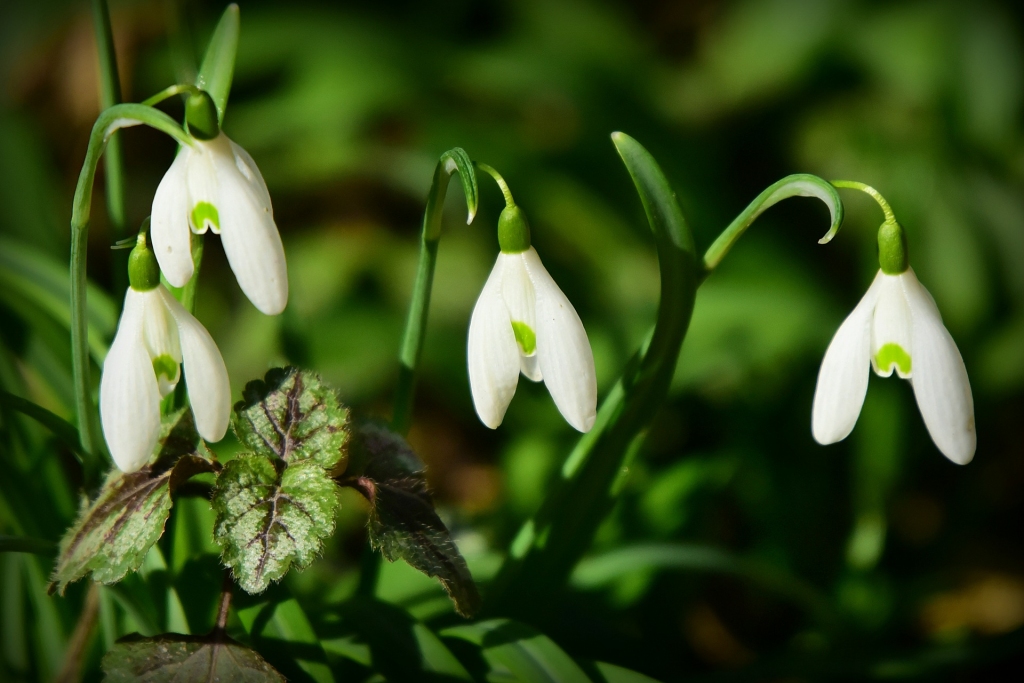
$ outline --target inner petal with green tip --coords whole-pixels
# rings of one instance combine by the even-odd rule
[[[197,203],[193,208],[190,219],[191,225],[193,232],[200,234],[205,233],[208,228],[212,228],[214,232],[219,234],[220,230],[219,219],[219,214],[217,208],[209,202],[202,201]]]
[[[527,356],[533,355],[536,351],[536,335],[533,329],[525,323],[518,321],[512,321],[512,325],[515,337],[522,353]]]
[[[912,363],[911,355],[899,345],[891,342],[883,345],[878,351],[875,356],[875,368],[877,373],[883,376],[889,376],[895,368],[899,376],[905,379],[911,377]]]
[[[153,368],[159,385],[162,397],[174,390],[180,378],[180,364],[168,354],[162,354],[152,359]]]

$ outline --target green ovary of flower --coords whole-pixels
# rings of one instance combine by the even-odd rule
[[[517,321],[512,321],[512,327],[517,342],[520,348],[525,355],[532,355],[536,350],[536,335],[532,328],[525,323]]]
[[[905,376],[911,374],[912,362],[911,357],[902,347],[895,343],[890,342],[885,344],[880,348],[875,357],[876,365],[881,372],[895,364],[899,370],[900,374]]]
[[[177,379],[179,366],[178,362],[165,353],[153,358],[152,362],[155,373],[158,379],[161,375],[167,378],[168,382],[173,382]]]
[[[217,208],[208,202],[199,202],[194,207],[191,214],[191,223],[194,229],[202,232],[207,221],[214,227],[216,232],[220,232],[219,215]]]

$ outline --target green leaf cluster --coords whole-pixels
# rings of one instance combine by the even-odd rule
[[[345,466],[349,412],[315,374],[290,368],[270,370],[263,381],[249,382],[243,393],[244,400],[236,405],[232,424],[240,441],[253,450],[230,461],[219,476],[211,502],[216,515],[213,537],[222,550],[222,560],[245,591],[257,594],[285,575],[293,564],[300,569],[307,567],[320,553],[324,539],[333,534],[336,514],[340,506],[340,489],[330,476],[333,469]]]

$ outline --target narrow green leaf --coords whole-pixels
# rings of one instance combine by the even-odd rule
[[[108,584],[121,580],[126,574],[139,568],[149,550],[162,534],[171,506],[171,495],[178,485],[197,473],[213,471],[215,467],[204,444],[196,433],[190,410],[185,410],[164,419],[163,434],[157,446],[157,460],[136,472],[125,474],[116,469],[111,472],[96,499],[91,504],[84,500],[78,519],[64,537],[53,573],[51,588],[63,593],[67,584],[91,573],[94,580]]]
[[[293,563],[300,569],[309,565],[320,553],[323,539],[333,534],[336,514],[340,506],[340,489],[314,458],[291,466],[263,455],[243,454],[228,463],[218,478],[212,501],[216,517],[214,536],[222,551],[222,562],[233,569],[234,576],[244,590],[250,593],[262,592],[274,581],[284,576]]]
[[[339,609],[342,619],[336,628],[341,629],[330,634],[333,650],[337,654],[379,672],[389,681],[430,680],[442,677],[446,680],[472,680],[469,672],[435,633],[412,617],[408,612],[392,604],[358,596],[340,605]]]
[[[224,115],[233,77],[239,34],[239,8],[237,4],[230,4],[225,10],[220,19],[209,42],[195,85],[210,94],[217,108],[219,123],[223,124]]]
[[[590,666],[593,670],[590,675],[594,683],[660,683],[655,679],[635,671],[603,662],[595,662]]]
[[[270,602],[240,608],[237,613],[240,621],[252,640],[253,644],[291,680],[311,679],[317,683],[334,683],[334,677],[327,663],[327,657],[319,638],[302,607],[294,597],[290,597],[286,586],[278,585],[270,590],[271,598]]]
[[[321,468],[343,470],[348,433],[347,428],[349,414],[347,408],[341,404],[333,390],[325,385],[315,373],[289,368],[270,370],[263,380],[249,381],[243,392],[243,400],[236,405],[233,426],[239,439],[256,453],[278,457],[290,466],[312,458]]]
[[[546,636],[523,624],[505,619],[496,619],[477,623],[452,627],[441,632],[441,637],[465,640],[479,647],[490,670],[486,676],[489,681],[515,680],[524,683],[592,683],[590,679],[573,659]]]
[[[27,553],[41,555],[51,555],[56,549],[56,545],[49,541],[41,539],[22,537],[16,537],[0,534],[0,553],[7,552]]]
[[[249,683],[284,683],[285,678],[272,667],[256,652],[223,635],[216,637],[192,637],[169,633],[150,638],[131,636],[122,639],[103,657],[102,664],[106,683],[141,683],[204,682],[208,683],[234,681]]]
[[[480,609],[481,598],[464,559],[453,542],[450,533],[436,513],[426,482],[424,465],[401,436],[380,425],[368,423],[359,426],[352,447],[352,464],[342,483],[360,491],[371,504],[368,526],[371,542],[390,562],[401,558],[420,571],[439,580],[453,601],[458,613],[469,618]]]
[[[84,458],[90,457],[83,450],[79,442],[76,428],[69,423],[50,411],[28,400],[0,389],[0,405],[4,406],[22,413],[32,418],[50,430],[75,453]]]
[[[583,559],[577,566],[571,578],[572,586],[582,590],[591,590],[605,586],[623,576],[640,571],[676,569],[713,572],[729,574],[748,580],[786,596],[804,607],[814,617],[826,623],[835,622],[828,598],[814,586],[782,571],[759,562],[738,557],[714,547],[680,544],[647,544],[619,548],[604,554]]]

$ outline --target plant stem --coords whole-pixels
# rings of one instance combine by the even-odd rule
[[[88,342],[88,323],[86,303],[88,231],[93,187],[98,163],[111,134],[120,128],[144,124],[166,133],[183,144],[191,145],[191,139],[173,119],[158,110],[138,104],[119,104],[104,110],[97,119],[92,130],[85,158],[76,189],[72,210],[71,231],[70,283],[72,362],[75,399],[80,443],[84,451],[98,457],[97,448],[101,446],[97,416],[92,399]]]
[[[230,569],[225,569],[222,584],[222,590],[219,602],[217,619],[213,630],[215,634],[223,636],[226,632],[227,623],[233,594],[234,585]]]
[[[612,139],[635,184],[656,239],[661,279],[661,291],[657,322],[647,342],[631,361],[601,406],[593,429],[582,437],[564,465],[554,491],[545,500],[540,511],[521,528],[488,596],[488,613],[528,617],[537,605],[547,604],[566,583],[573,567],[590,545],[597,528],[614,505],[619,487],[617,483],[630,456],[635,453],[647,425],[665,398],[693,309],[697,284],[697,266],[692,236],[673,192],[656,161],[638,142],[621,133],[614,133]]]
[[[407,434],[411,424],[417,370],[422,352],[441,230],[444,202],[452,173],[458,171],[467,205],[468,216],[467,223],[471,223],[476,214],[478,206],[478,185],[473,163],[466,152],[460,148],[455,148],[442,154],[436,166],[426,205],[422,226],[419,257],[413,290],[399,353],[399,374],[395,394],[391,429],[403,435]],[[360,559],[361,571],[357,590],[360,595],[374,596],[381,563],[380,553],[367,542]]]
[[[896,222],[893,211],[888,203],[880,193],[874,188],[858,181],[838,180],[834,180],[830,183],[837,188],[852,189],[859,190],[869,195],[876,200],[883,211],[886,222]]]
[[[474,162],[475,167],[485,172],[493,178],[498,185],[504,197],[507,207],[515,206],[515,202],[508,186],[503,177],[492,167],[486,164],[478,162]]]
[[[456,148],[444,153],[436,166],[423,220],[418,265],[410,305],[407,316],[399,353],[399,377],[395,395],[392,428],[404,436],[410,428],[416,376],[425,334],[439,242],[444,201],[451,175],[458,170],[466,199],[468,212],[467,223],[471,223],[476,214],[478,203],[478,185],[472,162],[464,150]]]
[[[102,110],[121,103],[122,97],[118,68],[107,0],[92,0],[92,11],[99,63],[100,103]],[[126,235],[123,162],[120,136],[112,135],[108,141],[105,162],[105,183],[108,215],[114,242]],[[127,286],[127,255],[116,251],[112,258],[114,263],[113,278],[115,299],[120,299]]]
[[[816,197],[825,202],[830,211],[832,221],[829,231],[819,240],[819,244],[828,243],[838,231],[843,221],[844,211],[840,197],[833,186],[820,178],[809,174],[794,174],[781,179],[767,188],[756,198],[732,221],[707,250],[703,258],[703,271],[700,276],[701,281],[707,277],[721,261],[750,225],[766,210],[783,199],[796,196]]]
[[[97,623],[99,612],[99,584],[91,582],[83,608],[67,646],[65,650],[64,661],[60,671],[55,678],[55,683],[73,683],[81,680],[82,656],[94,632]]]

